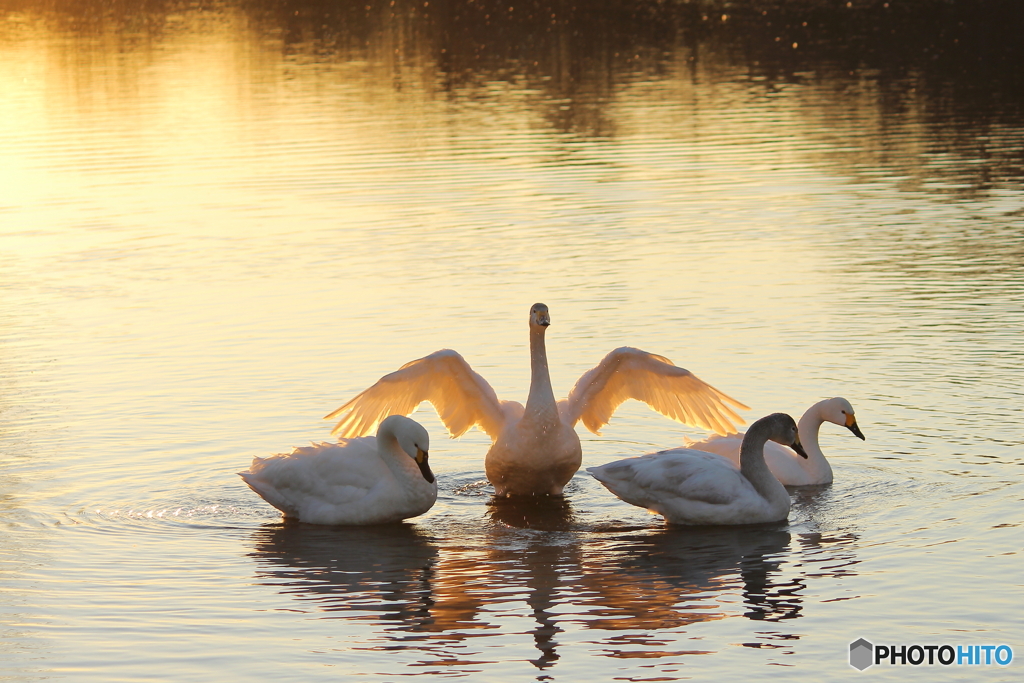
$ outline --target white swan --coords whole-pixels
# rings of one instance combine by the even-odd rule
[[[769,439],[792,446],[799,454],[802,450],[795,421],[788,414],[776,413],[754,421],[743,438],[740,470],[722,456],[692,449],[679,448],[616,461],[587,469],[609,490],[624,501],[660,514],[670,523],[690,525],[729,525],[775,522],[787,518],[790,507],[790,496],[784,487],[771,473],[764,461],[764,445]]]
[[[807,454],[807,458],[801,458],[789,448],[770,442],[765,445],[764,456],[769,469],[784,486],[797,486],[827,484],[833,482],[833,472],[819,445],[818,438],[820,425],[826,421],[845,427],[862,440],[866,439],[857,424],[852,406],[846,398],[836,397],[821,401],[809,407],[798,422],[800,440]],[[701,441],[686,440],[685,447],[722,455],[730,459],[739,467],[742,433],[723,436],[715,435]]]
[[[535,304],[530,311],[531,384],[526,405],[511,401],[500,401],[492,387],[455,351],[445,349],[409,363],[387,375],[324,418],[340,418],[331,433],[347,438],[369,433],[381,419],[390,414],[409,414],[423,401],[431,402],[454,439],[475,425],[491,437],[492,444],[485,458],[485,470],[498,495],[559,495],[582,462],[582,451],[574,426],[580,420],[595,433],[606,424],[617,407],[628,398],[644,401],[657,411],[686,424],[726,434],[736,431],[732,421],[744,422],[727,404],[743,409],[747,408],[663,357],[626,347],[614,350],[578,380],[566,400],[556,402],[551,385],[545,346],[545,332],[551,321],[547,305]]]
[[[376,435],[342,440],[336,444],[323,443],[294,449],[291,453],[264,458],[255,458],[249,470],[238,473],[249,487],[285,515],[308,523],[338,525],[362,525],[395,522],[422,514],[430,509],[436,500],[437,486],[428,463],[429,435],[422,425],[406,417],[395,415],[382,421]]]

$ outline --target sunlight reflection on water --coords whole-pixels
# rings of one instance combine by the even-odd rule
[[[109,7],[82,0],[61,6],[25,0],[0,10],[0,394],[0,529],[4,675],[13,679],[141,680],[173,668],[182,679],[309,679],[328,671],[374,681],[414,673],[510,679],[746,676],[780,664],[804,679],[846,670],[846,646],[858,635],[907,642],[962,638],[1011,642],[1020,527],[1020,335],[1024,331],[1020,97],[1018,61],[992,47],[991,62],[973,62],[965,5],[908,4],[877,19],[900,40],[845,30],[867,20],[860,10],[730,3],[726,20],[702,3],[528,7],[496,28],[491,3],[273,3],[225,0],[204,8],[175,2]],[[285,524],[234,475],[252,459],[329,436],[322,416],[390,370],[442,347],[458,349],[504,398],[525,401],[529,381],[525,313],[535,300],[552,306],[549,352],[556,396],[611,349],[627,344],[661,353],[752,407],[748,420],[777,409],[798,415],[820,397],[843,394],[855,405],[866,443],[823,427],[822,444],[837,474],[833,486],[795,491],[789,523],[760,529],[679,530],[616,500],[584,472],[569,482],[567,500],[525,505],[491,499],[481,459],[489,441],[477,431],[451,442],[429,407],[415,414],[429,428],[441,494],[433,510],[412,522],[385,529],[334,529]],[[581,432],[586,466],[679,444],[694,432],[627,402],[600,437]],[[949,41],[925,63],[914,50],[939,38],[911,28],[921,16],[949,22]]]

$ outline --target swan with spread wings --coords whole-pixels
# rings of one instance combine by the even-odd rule
[[[733,423],[744,423],[732,408],[750,409],[663,357],[627,346],[614,350],[578,380],[566,399],[556,402],[551,385],[544,336],[551,319],[547,305],[538,303],[531,308],[529,322],[531,365],[531,383],[526,406],[514,401],[499,400],[493,388],[456,351],[444,349],[409,363],[387,375],[324,418],[339,419],[331,433],[345,438],[370,434],[383,419],[392,414],[408,415],[424,400],[431,403],[454,439],[475,425],[493,439],[485,458],[485,472],[497,495],[559,495],[582,463],[581,443],[573,427],[580,421],[596,435],[626,399],[642,400],[654,410],[680,422],[724,435],[737,431]]]

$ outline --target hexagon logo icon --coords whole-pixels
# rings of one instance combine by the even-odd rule
[[[860,638],[850,644],[849,664],[860,671],[864,670],[873,665],[873,644],[863,638]]]

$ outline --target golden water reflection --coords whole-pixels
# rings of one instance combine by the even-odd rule
[[[669,660],[721,648],[726,639],[802,638],[803,667],[814,668],[847,624],[883,624],[886,600],[920,636],[932,619],[996,634],[1009,623],[1003,604],[1015,513],[1005,490],[1019,464],[1021,277],[1023,41],[1005,2],[834,2],[597,0],[592,3],[459,1],[0,0],[0,374],[3,378],[0,489],[8,567],[1,578],[17,624],[3,656],[97,681],[111,678],[104,662],[190,660],[210,675],[206,632],[220,637],[227,666],[304,665],[324,641],[378,652],[367,668],[386,669],[404,647],[471,673],[509,649],[539,669]],[[651,346],[753,404],[805,407],[809,395],[841,388],[875,426],[866,448],[836,443],[837,486],[817,499],[796,498],[790,527],[747,534],[599,526],[606,493],[581,489],[553,509],[442,500],[424,521],[373,532],[273,524],[233,473],[254,455],[327,434],[320,415],[385,372],[436,348],[456,347],[505,395],[526,395],[522,307],[538,299],[560,310],[551,350],[553,383],[564,390],[607,351],[623,343]],[[678,442],[676,427],[625,408],[605,437],[584,446],[592,457]],[[180,534],[179,522],[79,514],[130,496],[150,509],[214,499],[226,510]],[[471,438],[437,443],[451,478],[479,481],[485,443]],[[239,618],[264,626],[258,652],[242,663]],[[168,601],[152,612],[134,588],[143,581],[159,596],[188,596],[194,611]],[[82,521],[101,530],[92,544],[65,530]],[[219,565],[224,583],[209,585],[195,564]],[[742,657],[721,657],[727,671],[749,674]],[[969,556],[956,551],[969,535],[985,550]],[[140,563],[97,563],[96,557],[140,557]],[[833,528],[864,528],[866,542]],[[140,532],[156,554],[139,556]],[[110,631],[112,605],[124,626]]]
[[[569,630],[610,634],[590,641],[612,658],[671,657],[705,651],[660,651],[658,632],[678,637],[694,624],[742,616],[750,620],[781,623],[801,617],[807,582],[829,576],[853,576],[851,540],[804,533],[797,537],[780,528],[589,528],[575,522],[570,504],[506,504],[494,520],[482,537],[474,528],[461,537],[443,541],[429,537],[415,525],[348,529],[289,524],[264,526],[252,535],[257,581],[293,598],[298,608],[312,615],[368,620],[387,627],[388,637],[436,654],[440,651],[468,666],[483,653],[467,644],[475,637],[509,631],[509,619],[530,618],[536,668],[545,669],[558,662],[560,641]],[[537,526],[507,526],[496,518],[502,515],[511,520],[530,519]],[[806,560],[807,570],[793,570]],[[427,640],[407,637],[419,633]]]
[[[91,135],[78,137],[68,161],[90,165],[101,148],[109,151],[103,164],[119,164],[123,172],[149,171],[174,181],[176,157],[210,159],[253,146],[273,155],[275,142],[294,144],[288,129],[299,126],[305,145],[330,144],[343,129],[357,141],[385,124],[400,132],[402,150],[428,150],[465,131],[465,120],[593,140],[656,133],[694,142],[710,154],[720,154],[739,138],[773,145],[870,183],[883,168],[907,190],[941,191],[959,198],[1005,186],[1021,177],[1019,40],[979,46],[980,25],[991,35],[1005,29],[998,9],[972,3],[899,3],[899,9],[821,3],[691,2],[674,4],[607,0],[583,8],[563,0],[537,2],[378,0],[343,2],[224,0],[207,4],[146,0],[120,2],[20,0],[0,8],[0,53],[5,63],[7,103],[0,105],[7,145],[54,127],[84,127]],[[352,98],[364,108],[341,107],[334,121],[322,103]],[[934,33],[935,11],[946,13],[952,29]]]

